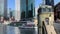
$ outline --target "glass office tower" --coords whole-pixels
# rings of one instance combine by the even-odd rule
[[[47,5],[54,6],[54,0],[45,0],[45,4]]]
[[[0,0],[0,16],[5,16],[6,18],[7,14],[7,0]]]
[[[34,9],[35,11],[35,6],[34,5],[36,4],[34,4],[35,0],[20,0],[21,5],[20,3],[21,16],[22,20],[24,18],[33,18],[35,16],[35,12]]]
[[[34,5],[35,0],[15,0],[15,10],[16,8],[15,13],[15,19],[18,20],[24,19],[27,18],[33,18],[35,15],[35,3]]]

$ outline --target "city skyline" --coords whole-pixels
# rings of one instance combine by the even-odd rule
[[[33,18],[35,15],[35,0],[15,0],[15,16],[16,20],[19,20],[27,18]]]
[[[60,0],[56,1],[58,0],[0,0],[0,34],[60,34],[60,23],[59,25],[60,21]]]
[[[10,9],[15,10],[15,0],[8,0],[8,4],[7,2],[8,6],[8,8],[12,8]],[[42,0],[35,0],[35,7],[38,7],[42,2]],[[58,0],[54,0],[54,5],[56,5],[59,1],[60,3],[60,0],[56,1]]]

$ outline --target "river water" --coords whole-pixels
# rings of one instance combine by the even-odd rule
[[[38,28],[37,27],[33,28],[22,28],[10,26],[7,26],[7,34],[38,34]]]

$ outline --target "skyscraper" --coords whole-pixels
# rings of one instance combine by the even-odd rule
[[[12,10],[10,12],[10,17],[15,17],[15,12],[16,11]]]
[[[8,17],[7,16],[7,0],[0,0],[0,16]]]
[[[7,17],[10,18],[10,14],[11,8],[8,8],[7,13]]]
[[[34,12],[34,7],[35,7],[34,4],[35,1],[34,0],[21,0],[21,14],[23,14],[24,16],[21,15],[22,18],[31,18],[34,17],[35,14],[35,12]],[[23,13],[25,13],[23,14]],[[25,15],[24,14],[25,14]]]
[[[34,11],[35,7],[34,4],[35,0],[15,0],[15,5],[17,12],[16,10],[16,15],[19,14],[21,15],[19,15],[21,19],[28,18],[33,18],[35,15],[35,9]],[[19,9],[19,13],[18,11]],[[18,17],[17,15],[16,17]]]
[[[45,0],[45,4],[47,5],[54,6],[54,0]]]
[[[15,0],[15,20],[19,21],[20,19],[21,12],[20,9],[20,0]]]

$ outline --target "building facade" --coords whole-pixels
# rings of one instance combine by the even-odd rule
[[[49,27],[53,25],[53,22],[54,22],[54,12],[53,12],[53,9],[52,6],[49,6],[49,5],[41,5],[40,8],[38,9],[38,25],[39,25],[39,27],[42,27],[37,29],[39,29],[39,32],[41,32],[41,33],[38,34],[43,34],[43,32],[46,32],[46,31],[44,31],[44,25],[46,26],[47,25],[47,26],[49,25]],[[47,32],[48,34],[49,32]],[[44,23],[44,25],[43,24]],[[48,28],[47,28],[48,29]],[[43,32],[42,32],[43,31]],[[54,33],[54,32],[53,33]],[[46,34],[46,33],[45,33]]]
[[[20,19],[29,18],[33,18],[35,16],[35,12],[34,8],[35,10],[34,2],[36,1],[32,0],[17,0],[15,1],[16,5],[15,4],[16,8],[16,14],[17,15],[17,13],[20,14],[19,17]],[[19,13],[18,11],[19,9]],[[16,16],[16,17],[17,17],[17,16]]]
[[[55,19],[54,17],[55,20],[60,19],[60,1],[59,3],[55,5],[54,10],[54,15]]]
[[[7,0],[0,0],[0,16],[8,17],[7,16]]]
[[[24,18],[30,18],[34,16],[34,13],[36,13],[34,12],[34,0],[21,0],[21,12],[22,12],[22,15],[24,13],[25,14],[25,16],[20,16]],[[23,6],[25,6],[23,7]],[[24,12],[25,12],[25,13]]]
[[[15,19],[15,11],[13,10],[11,10],[8,18],[10,18],[14,17]]]
[[[11,8],[8,8],[7,15],[8,18],[10,18],[10,14]]]
[[[45,5],[55,6],[54,5],[54,0],[45,0]]]
[[[15,20],[19,21],[21,17],[20,18],[21,13],[20,8],[20,0],[15,0]]]

